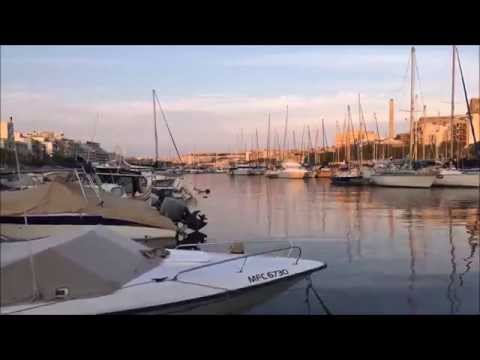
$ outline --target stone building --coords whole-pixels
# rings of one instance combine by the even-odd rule
[[[338,147],[346,146],[348,142],[351,146],[360,139],[364,142],[372,142],[378,140],[377,132],[370,131],[364,132],[366,131],[361,131],[355,130],[357,131],[353,131],[341,133],[337,133],[336,137],[335,146]]]

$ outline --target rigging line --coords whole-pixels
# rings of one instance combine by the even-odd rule
[[[472,134],[474,142],[474,146],[475,154],[478,160],[479,153],[478,155],[478,149],[474,126],[473,123],[472,115],[469,102],[468,100],[468,96],[465,82],[463,74],[463,71],[460,59],[458,48],[456,48],[456,52],[458,64],[462,81],[463,88],[467,107],[467,113],[471,127]]]
[[[420,96],[422,104],[422,109],[424,105],[425,105],[423,91],[421,82],[420,78],[420,74],[418,64],[418,62],[415,62],[416,70],[417,79],[419,84]]]
[[[405,71],[403,77],[401,85],[399,88],[396,88],[391,91],[393,93],[403,92],[406,86],[408,78],[409,68],[410,68],[411,54],[409,54],[408,62],[407,62]]]
[[[168,131],[174,147],[176,151],[178,157],[180,161],[181,162],[182,162],[182,158],[176,144],[171,131],[169,127],[167,119],[163,109],[158,98],[157,94],[155,92],[155,97],[161,113]]]

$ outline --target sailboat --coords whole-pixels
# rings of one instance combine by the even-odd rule
[[[351,119],[351,115],[350,104],[347,107],[348,116],[347,121],[347,130],[346,134],[347,146],[347,162],[346,166],[340,167],[334,174],[331,178],[332,183],[335,185],[364,185],[369,183],[369,180],[363,177],[361,171],[362,158],[361,157],[361,151],[359,151],[360,163],[360,167],[352,167],[349,161],[350,157],[350,134],[354,134],[354,129],[353,124]]]
[[[330,178],[332,175],[332,170],[328,165],[326,166],[321,166],[320,169],[317,169],[316,176],[320,178]],[[326,152],[326,148],[328,147],[327,141],[324,124],[324,120],[322,117],[322,150],[321,154]]]
[[[445,169],[440,169],[436,176],[433,184],[434,186],[453,187],[480,187],[480,174],[476,171],[466,172],[456,169],[453,165]],[[452,73],[451,112],[450,128],[453,129],[455,90],[455,81],[456,59],[458,53],[456,46],[452,46]],[[454,157],[453,150],[453,135],[450,149],[452,158]]]
[[[255,132],[256,138],[256,156],[255,167],[254,165],[251,169],[251,175],[264,175],[266,171],[266,167],[262,165],[260,165],[259,160],[259,153],[260,155],[258,136],[258,131],[256,128],[256,134]]]
[[[415,158],[413,138],[414,131],[415,95],[415,71],[416,67],[415,60],[415,47],[412,47],[411,52],[411,85],[410,118],[410,148],[408,166],[404,169],[392,169],[380,170],[374,174],[371,175],[370,179],[372,183],[379,186],[394,187],[428,188],[431,187],[435,179],[435,175],[427,171],[417,171],[412,168],[412,157]]]

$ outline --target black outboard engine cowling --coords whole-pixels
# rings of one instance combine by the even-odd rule
[[[175,223],[183,220],[186,215],[189,211],[184,201],[178,199],[174,199],[169,197],[165,197],[162,202],[159,210],[160,214],[169,218]]]

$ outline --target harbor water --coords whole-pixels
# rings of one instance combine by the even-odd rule
[[[197,207],[208,216],[208,224],[202,231],[208,235],[207,242],[238,241],[264,242],[289,241],[303,248],[302,257],[326,262],[328,266],[325,270],[312,274],[311,280],[320,300],[308,289],[307,281],[302,281],[282,294],[249,310],[248,314],[384,314],[478,314],[480,303],[478,189],[437,188],[427,189],[413,189],[366,187],[338,187],[331,185],[329,179],[311,179],[299,180],[269,179],[263,176],[231,176],[224,174],[200,174],[186,176],[197,187],[211,189],[209,198],[198,198]]]

